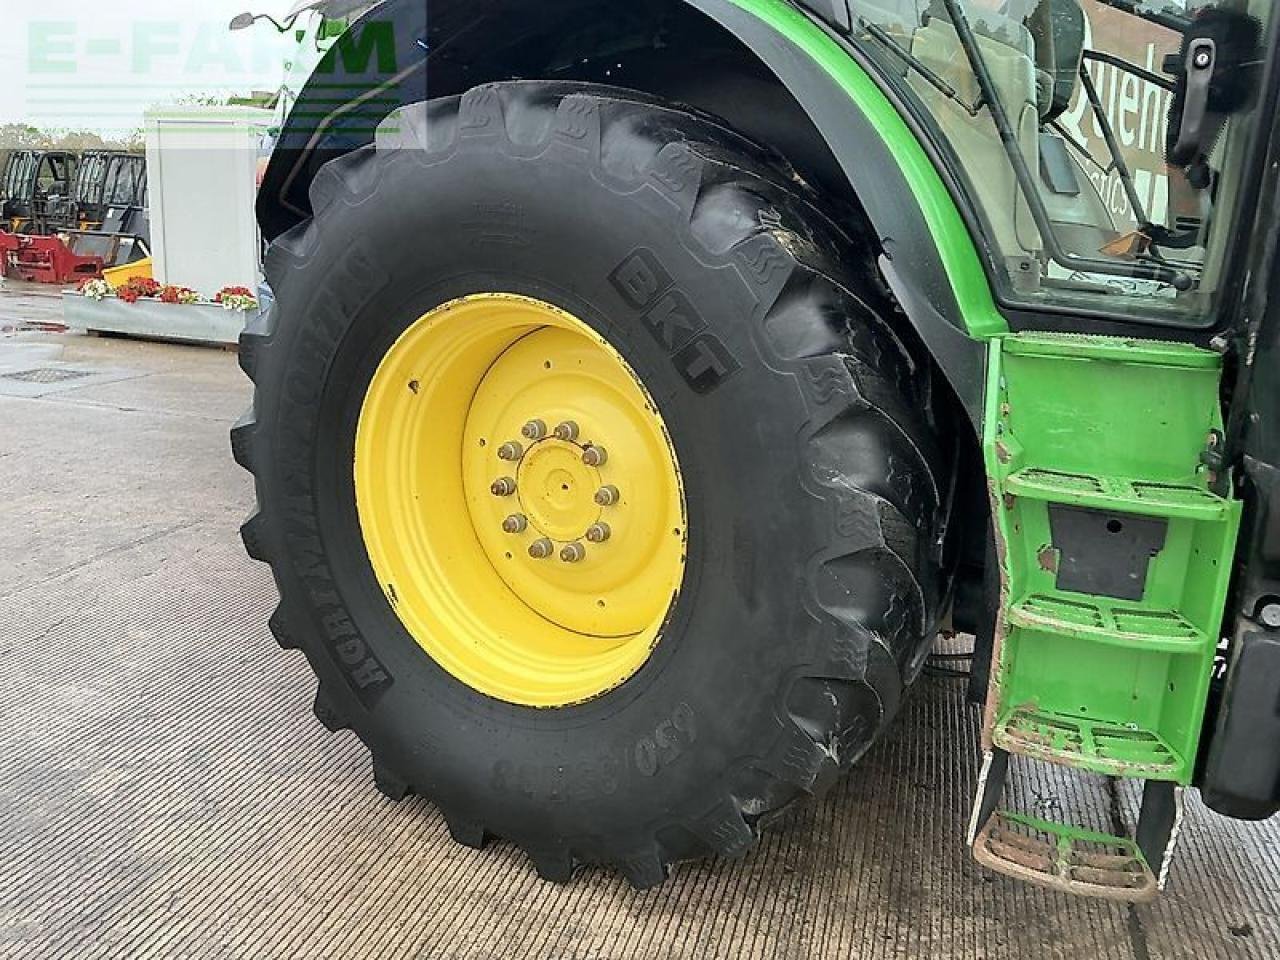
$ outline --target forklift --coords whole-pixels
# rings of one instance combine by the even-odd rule
[[[7,160],[3,177],[2,224],[0,231],[0,275],[30,282],[64,284],[102,276],[103,269],[130,263],[148,255],[149,232],[145,157],[128,152],[100,150],[77,154],[66,151],[15,151]]]
[[[149,256],[150,234],[146,156],[122,151],[89,151],[82,154],[72,197],[76,223],[59,233],[72,255],[102,258],[105,269],[127,265]]]
[[[19,150],[9,154],[0,183],[0,228],[14,234],[47,235],[53,228],[66,225],[65,221],[72,211],[71,197],[72,185],[77,175],[78,155],[69,151]]]

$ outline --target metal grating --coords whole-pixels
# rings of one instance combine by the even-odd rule
[[[1020,477],[1028,481],[1053,487],[1058,490],[1071,491],[1079,491],[1093,493],[1105,493],[1105,488],[1099,479],[1088,475],[1068,473],[1057,471],[1035,468],[1024,470]]]
[[[1093,604],[1043,595],[1032,595],[1026,599],[1021,606],[1029,613],[1040,618],[1093,628],[1104,629],[1106,624],[1101,608]]]
[[[23,383],[42,384],[56,384],[81,379],[92,375],[91,371],[63,368],[44,367],[7,373],[0,373],[0,379],[10,380]]]
[[[1132,487],[1135,496],[1143,500],[1154,500],[1165,503],[1179,504],[1217,503],[1220,499],[1210,491],[1189,485],[1149,482],[1133,482]]]

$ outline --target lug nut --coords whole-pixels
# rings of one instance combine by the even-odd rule
[[[585,535],[587,540],[592,543],[602,543],[608,540],[611,535],[611,529],[607,523],[599,522],[591,525],[587,530]]]
[[[1264,625],[1273,629],[1280,628],[1280,603],[1271,602],[1264,605],[1260,611],[1259,618]]]
[[[595,493],[594,498],[595,503],[601,506],[611,506],[617,504],[620,499],[620,494],[617,488],[612,485],[607,485],[602,487]]]
[[[573,421],[564,421],[557,425],[554,430],[554,434],[556,438],[562,441],[571,442],[576,440],[579,435],[579,426]]]
[[[524,437],[531,441],[538,441],[547,436],[547,428],[545,422],[539,419],[534,419],[527,422],[522,428],[521,432]]]
[[[515,493],[517,488],[516,482],[513,478],[507,477],[503,477],[494,481],[491,485],[491,493],[495,496],[502,497],[509,496]]]
[[[524,451],[523,447],[519,442],[513,441],[509,441],[502,444],[497,451],[497,455],[501,460],[508,461],[519,461],[523,455]]]
[[[584,559],[586,555],[586,550],[579,542],[574,542],[565,546],[560,553],[560,558],[563,562],[570,563],[575,563]]]
[[[592,467],[598,467],[604,465],[608,459],[608,455],[605,448],[598,446],[590,446],[583,452],[582,459],[583,463]]]
[[[541,538],[530,545],[528,550],[529,556],[535,559],[546,559],[553,553],[554,547],[551,541],[546,538]]]
[[[502,528],[507,534],[518,534],[523,532],[527,529],[528,523],[527,518],[521,514],[514,514],[509,516],[503,521]]]

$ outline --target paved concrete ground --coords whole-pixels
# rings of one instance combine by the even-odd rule
[[[1134,909],[1068,898],[986,874],[971,861],[961,841],[977,764],[976,718],[956,680],[924,678],[892,731],[845,783],[769,831],[759,848],[742,862],[683,865],[665,887],[639,895],[606,870],[586,869],[564,887],[541,883],[517,851],[501,843],[480,853],[452,845],[439,814],[423,799],[392,805],[373,790],[365,752],[351,734],[327,735],[311,717],[312,680],[299,654],[280,652],[264,628],[275,597],[269,573],[242,556],[235,529],[251,505],[249,479],[230,461],[226,433],[250,395],[231,354],[215,350],[67,336],[0,334],[0,372],[21,348],[41,367],[62,347],[60,364],[100,375],[29,388],[1,376],[0,449],[0,958],[704,957],[853,958],[1272,958],[1280,956],[1280,822],[1241,824],[1212,816],[1193,798],[1169,892],[1157,906]],[[1040,772],[1017,783],[1025,804],[1133,824],[1134,795],[1095,779]]]

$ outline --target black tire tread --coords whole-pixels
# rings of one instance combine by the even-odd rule
[[[580,862],[611,862],[639,889],[663,882],[673,862],[706,854],[741,856],[754,844],[759,828],[801,798],[820,794],[861,755],[898,706],[908,665],[936,624],[944,577],[941,539],[949,506],[944,479],[950,467],[934,436],[928,369],[898,333],[895,313],[863,238],[849,235],[823,213],[818,196],[779,157],[710,118],[620,89],[567,83],[513,82],[485,85],[460,96],[419,104],[387,122],[376,144],[328,163],[310,188],[315,217],[279,237],[265,258],[268,282],[308,254],[333,203],[361,204],[375,191],[382,163],[418,162],[453,149],[464,125],[484,124],[505,129],[507,150],[535,154],[565,118],[599,130],[598,161],[606,175],[647,182],[667,191],[708,255],[735,258],[746,271],[762,261],[778,276],[763,299],[767,305],[755,337],[770,365],[792,374],[799,388],[824,396],[798,440],[809,469],[804,490],[855,521],[805,572],[812,608],[826,623],[827,646],[779,684],[776,713],[789,720],[776,742],[744,760],[722,797],[697,799],[703,814],[654,825],[645,849],[613,849],[605,836],[575,846],[523,844],[540,877],[565,882]],[[893,599],[869,617],[830,600],[872,570],[892,569]],[[241,365],[252,379],[274,338],[274,316],[267,310],[241,336]],[[234,428],[236,460],[253,471],[259,435],[251,412]],[[878,476],[859,476],[842,452],[871,446],[892,451]],[[269,519],[259,512],[242,528],[250,555],[270,563]],[[450,833],[459,843],[480,848],[490,834],[486,826],[445,811]],[[414,792],[414,785],[374,757],[377,788],[394,801]],[[318,690],[315,713],[329,730],[359,728],[357,718],[341,718],[332,700]],[[857,689],[872,688],[881,712],[876,718],[846,715]],[[609,154],[613,136],[625,129],[631,145],[642,131],[649,150],[622,158]],[[270,626],[283,647],[293,649],[308,638],[292,636],[281,604]],[[680,177],[695,179],[692,198],[681,187]]]

